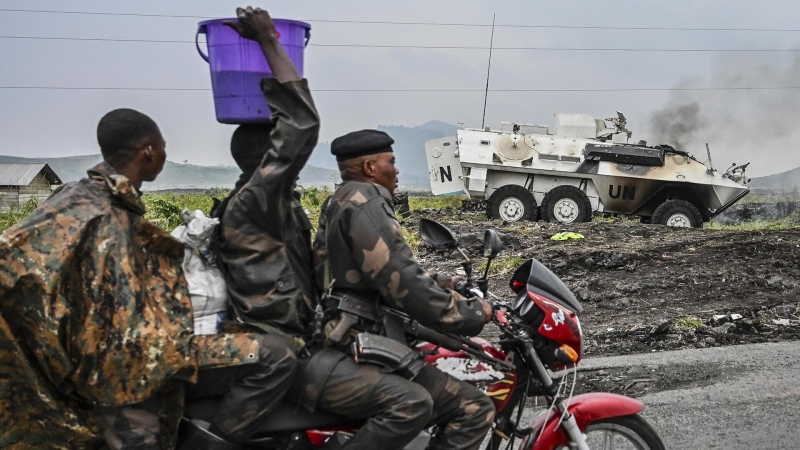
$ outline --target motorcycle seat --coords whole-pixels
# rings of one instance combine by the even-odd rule
[[[314,429],[357,422],[356,419],[320,411],[310,412],[295,403],[281,402],[274,411],[270,413],[259,428],[258,435],[262,434],[289,431]],[[215,416],[222,397],[211,397],[202,399],[186,400],[184,415],[190,419],[211,422]]]

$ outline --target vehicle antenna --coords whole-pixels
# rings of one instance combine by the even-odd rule
[[[491,59],[493,44],[493,36],[495,24],[495,20],[496,14],[493,14],[493,19],[491,35],[490,42],[490,48],[488,64],[487,73],[487,78],[485,92],[484,107],[483,111],[482,124],[481,128],[484,129],[485,123],[485,119],[486,107],[488,95],[489,79],[491,64]]]

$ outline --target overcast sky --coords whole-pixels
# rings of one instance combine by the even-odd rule
[[[311,44],[351,44],[489,46],[490,27],[326,23],[313,20],[339,20],[491,24],[493,12],[498,24],[637,27],[799,29],[800,1],[715,0],[654,2],[605,0],[544,2],[410,1],[293,1],[260,3],[275,17],[308,20],[312,25]],[[489,92],[486,124],[497,128],[504,121],[550,124],[554,112],[582,112],[602,119],[619,109],[627,115],[634,140],[653,137],[651,116],[697,102],[704,127],[685,143],[688,151],[704,158],[703,143],[710,142],[716,167],[752,160],[751,175],[766,175],[800,166],[800,126],[800,89],[776,91],[630,92]],[[0,154],[23,156],[65,156],[98,153],[94,127],[105,111],[127,106],[148,113],[158,122],[167,141],[169,159],[205,165],[232,164],[227,148],[233,127],[216,123],[210,91],[108,91],[0,89]],[[730,53],[494,50],[490,89],[571,89],[720,87],[724,84],[749,87],[800,86],[800,57],[790,52]],[[34,40],[0,38],[0,86],[210,88],[208,65],[197,54],[192,43],[168,43]],[[313,89],[483,89],[485,82],[488,50],[328,47],[309,46],[306,51],[306,74]],[[351,130],[386,125],[415,126],[434,119],[480,127],[484,93],[317,92],[314,97],[322,118],[322,142]],[[800,49],[800,32],[625,30],[496,27],[494,38],[495,47],[533,47],[691,49]],[[111,16],[0,11],[2,36],[28,36],[176,40],[193,40],[199,18]],[[23,9],[223,17],[232,16],[239,2],[200,0],[113,2],[94,0],[2,0],[0,9]]]

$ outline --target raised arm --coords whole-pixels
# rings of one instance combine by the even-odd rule
[[[276,205],[282,202],[290,202],[296,180],[316,145],[319,131],[319,118],[306,81],[301,76],[279,42],[274,23],[267,12],[258,8],[237,9],[238,22],[224,22],[244,38],[258,42],[275,77],[261,80],[261,87],[267,103],[273,113],[272,119],[273,127],[269,137],[273,148],[267,152],[261,165],[241,193],[243,197],[255,196],[255,200],[246,200],[252,205],[254,201],[259,205],[247,208],[250,214],[270,214],[277,209]]]

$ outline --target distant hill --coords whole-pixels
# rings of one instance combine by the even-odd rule
[[[763,177],[753,178],[749,184],[752,189],[760,189],[777,190],[790,191],[800,189],[800,168],[796,168],[794,169],[780,173]]]
[[[424,143],[428,140],[455,135],[458,127],[439,121],[430,121],[418,126],[412,127],[389,125],[381,125],[376,128],[390,134],[396,141],[393,147],[400,172],[400,180],[401,190],[429,190],[428,171],[424,153]],[[179,189],[206,189],[214,187],[232,187],[239,176],[240,172],[238,168],[229,166],[203,166],[175,163],[167,160],[164,170],[155,182],[144,184],[143,191]],[[101,154],[70,157],[38,158],[26,158],[0,155],[0,162],[47,162],[64,182],[75,181],[85,177],[86,170],[102,161]],[[300,185],[332,185],[334,179],[339,173],[335,159],[330,153],[330,143],[323,142],[318,144],[300,175]]]
[[[237,167],[223,166],[201,166],[189,164],[181,164],[167,161],[164,169],[155,182],[145,184],[142,189],[146,191],[178,189],[207,189],[215,187],[232,188],[241,173]],[[64,182],[76,181],[86,176],[86,170],[103,161],[100,154],[80,156],[53,158],[27,158],[8,156],[0,156],[0,162],[44,162],[49,163],[51,167]],[[332,175],[339,174],[337,170],[321,168],[307,165],[300,175],[300,185],[332,185]]]

